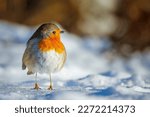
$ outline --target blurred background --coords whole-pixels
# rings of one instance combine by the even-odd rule
[[[34,26],[44,22],[55,21],[59,22],[66,30],[70,32],[78,35],[84,37],[90,36],[101,37],[110,37],[114,44],[114,48],[123,55],[128,55],[133,52],[138,51],[145,51],[149,50],[150,44],[150,0],[37,0],[0,0],[0,19],[21,24],[29,25],[30,26]]]

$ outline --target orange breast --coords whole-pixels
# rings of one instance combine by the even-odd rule
[[[60,54],[64,52],[65,49],[64,46],[60,40],[60,38],[55,36],[50,37],[52,38],[47,38],[43,39],[39,42],[38,47],[40,50],[40,51],[44,52],[48,52],[49,51],[54,50],[58,53],[60,53]]]

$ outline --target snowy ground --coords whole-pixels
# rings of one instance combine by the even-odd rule
[[[24,50],[28,39],[32,34],[35,29],[23,26],[11,24],[6,22],[0,21],[0,99],[150,99],[150,52],[140,53],[135,53],[127,60],[115,55],[115,56],[110,52],[111,48],[111,42],[107,39],[92,39],[88,37],[86,40],[82,40],[78,37],[67,33],[62,35],[62,40],[65,44],[68,56],[67,61],[64,68],[59,72],[52,75],[54,90],[52,91],[48,91],[47,88],[49,84],[49,79],[46,74],[38,75],[39,81],[41,88],[38,92],[33,89],[34,83],[34,75],[30,76],[26,76],[26,71],[21,70],[21,61]]]

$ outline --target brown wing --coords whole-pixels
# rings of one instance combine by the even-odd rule
[[[22,70],[25,70],[26,69],[26,65],[24,63],[24,59],[26,55],[26,49],[23,55],[22,62]]]

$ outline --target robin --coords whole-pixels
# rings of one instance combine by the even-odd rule
[[[27,75],[35,74],[35,76],[36,80],[34,89],[39,89],[39,86],[37,82],[37,73],[45,73],[49,75],[50,80],[50,84],[48,88],[48,90],[52,90],[53,88],[52,86],[51,73],[59,71],[63,67],[66,60],[66,51],[64,46],[60,38],[60,33],[62,33],[64,32],[59,24],[53,22],[49,23],[46,23],[41,25],[31,37],[28,41],[27,44],[27,46],[23,55],[22,62],[22,68],[23,70],[27,68],[28,70]]]

